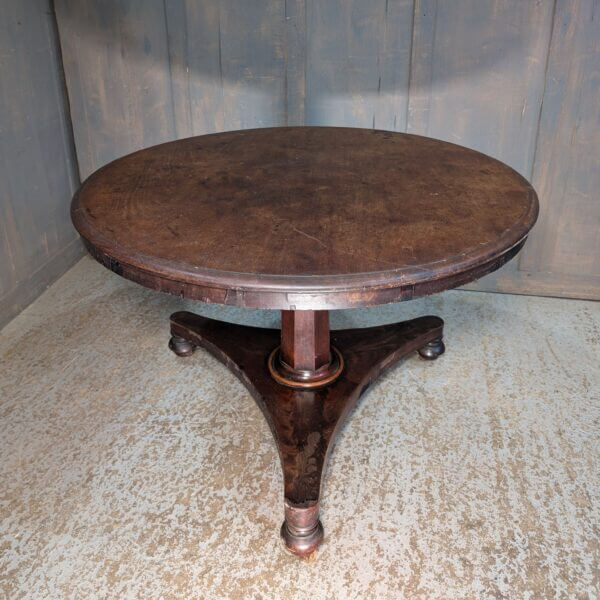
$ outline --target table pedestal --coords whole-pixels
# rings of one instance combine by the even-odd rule
[[[209,319],[187,312],[176,312],[171,317],[171,338],[169,346],[179,356],[190,356],[196,347],[202,346],[228,367],[248,389],[261,409],[272,431],[280,456],[284,478],[284,501],[285,519],[281,529],[281,535],[287,548],[296,555],[307,556],[315,550],[323,538],[323,528],[319,518],[320,487],[324,468],[336,434],[346,415],[369,385],[376,377],[403,357],[417,350],[424,359],[435,359],[444,352],[442,318],[427,316],[396,324],[360,329],[329,331],[328,311],[282,311],[282,331],[237,325]]]

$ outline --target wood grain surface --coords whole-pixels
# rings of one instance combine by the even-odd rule
[[[537,217],[537,196],[523,177],[499,161],[459,146],[424,137],[380,131],[345,128],[296,127],[249,130],[189,138],[137,152],[109,164],[88,179],[73,200],[72,220],[95,256],[118,273],[132,277],[132,270],[143,271],[137,281],[164,290],[166,280],[191,286],[166,290],[186,296],[199,297],[193,286],[207,286],[233,292],[220,300],[200,294],[201,299],[250,306],[292,309],[297,304],[285,294],[297,292],[314,295],[303,302],[303,308],[331,308],[327,296],[336,295],[336,305],[371,305],[438,291],[457,285],[456,277],[471,280],[498,267],[518,250]]]

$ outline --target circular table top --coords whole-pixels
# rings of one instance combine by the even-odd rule
[[[72,200],[72,219],[91,253],[112,270],[149,287],[200,300],[249,307],[291,309],[322,309],[372,305],[408,299],[461,285],[498,268],[518,252],[537,217],[538,203],[534,190],[524,178],[503,163],[464,147],[420,136],[375,130],[322,127],[293,127],[237,131],[193,137],[138,151],[108,164],[88,178]]]

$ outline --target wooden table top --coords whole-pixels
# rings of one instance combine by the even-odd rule
[[[366,306],[406,299],[458,286],[496,269],[518,252],[537,217],[539,201],[531,185],[511,168],[483,154],[453,144],[414,135],[362,129],[318,127],[293,127],[238,131],[194,137],[145,149],[114,161],[89,177],[72,200],[72,219],[91,253],[111,270],[152,288],[204,301],[259,308],[318,309]]]

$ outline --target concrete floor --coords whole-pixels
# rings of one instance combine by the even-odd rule
[[[599,532],[600,303],[454,291],[400,305],[332,314],[333,327],[391,322],[433,312],[446,320],[447,354],[432,364],[413,356],[391,371],[367,392],[339,437],[325,477],[322,517],[327,537],[316,557],[302,562],[283,551],[277,536],[282,517],[282,479],[270,431],[248,393],[224,367],[202,351],[182,360],[167,350],[169,313],[184,307],[228,320],[260,324],[277,324],[277,313],[206,307],[145,289],[119,278],[86,257],[0,333],[0,598],[274,598],[363,598],[599,598]]]

